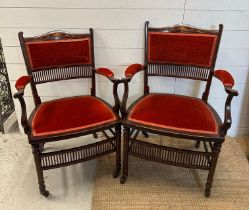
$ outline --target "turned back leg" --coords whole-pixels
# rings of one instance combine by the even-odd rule
[[[116,168],[114,172],[113,177],[116,178],[118,177],[121,169],[121,125],[119,125],[115,127],[116,144]]]
[[[124,133],[123,148],[123,165],[122,176],[120,180],[121,185],[122,184],[125,183],[126,180],[128,175],[128,160],[129,146],[130,130],[130,129],[125,127],[124,129]]]

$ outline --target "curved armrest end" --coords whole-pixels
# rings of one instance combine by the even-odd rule
[[[214,72],[214,76],[222,82],[225,87],[227,87],[232,88],[234,85],[234,79],[233,77],[228,71],[224,70],[215,70]]]
[[[96,71],[97,73],[107,77],[110,78],[114,77],[114,73],[108,68],[101,67],[101,68],[96,69]]]
[[[23,76],[19,78],[16,82],[15,86],[18,91],[25,88],[28,83],[30,83],[31,79],[31,76]]]
[[[94,70],[96,73],[106,77],[107,78],[112,82],[115,83],[119,82],[119,79],[115,78],[114,75],[113,71],[108,68],[100,67],[102,68],[94,69]]]
[[[16,99],[22,97],[23,97],[24,93],[24,89],[19,89],[18,92],[14,93],[13,97]]]
[[[230,95],[234,96],[238,96],[239,95],[238,91],[233,89],[229,87],[225,87],[225,91]]]
[[[125,71],[125,75],[127,78],[131,78],[138,72],[143,70],[144,68],[144,66],[140,64],[133,64],[129,66],[128,66],[126,70]]]

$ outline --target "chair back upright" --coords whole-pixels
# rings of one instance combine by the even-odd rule
[[[223,28],[222,24],[219,25],[219,30],[207,30],[185,25],[177,25],[169,27],[157,28],[149,27],[149,23],[148,20],[145,24],[145,57],[144,92],[145,94],[149,93],[148,78],[150,76],[161,76],[183,78],[206,81],[206,88],[201,99],[207,100],[213,74]]]
[[[36,85],[41,83],[80,78],[91,78],[92,82],[91,95],[95,95],[95,74],[93,68],[95,67],[94,56],[93,29],[90,29],[90,34],[73,34],[61,31],[53,31],[39,36],[31,37],[24,37],[22,31],[18,34],[26,66],[27,72],[32,78],[31,83],[31,87],[34,98],[35,105],[39,105],[41,102],[40,98],[37,92]]]

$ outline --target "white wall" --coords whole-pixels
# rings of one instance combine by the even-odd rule
[[[240,96],[235,98],[232,105],[233,125],[229,132],[230,135],[244,135],[249,134],[249,87],[248,83],[249,59],[249,0],[210,0],[180,0],[176,1],[164,0],[83,0],[45,0],[41,1],[35,0],[0,0],[0,36],[2,40],[8,70],[11,82],[12,89],[14,93],[14,83],[19,76],[26,74],[24,63],[17,36],[18,31],[23,31],[25,36],[38,35],[56,29],[61,29],[71,32],[86,32],[89,27],[93,27],[95,31],[95,47],[96,65],[109,67],[114,71],[117,77],[121,77],[127,65],[136,62],[143,62],[143,29],[145,20],[149,20],[153,26],[164,26],[183,23],[205,28],[216,28],[220,22],[224,24],[224,33],[217,62],[217,68],[224,68],[229,70],[234,76],[236,83],[235,88],[239,90]],[[72,95],[89,93],[90,83],[86,80],[73,80],[46,84],[39,88],[43,100]],[[177,79],[159,78],[159,82],[154,83],[151,89],[158,92],[172,92],[200,96],[203,91],[203,83]],[[216,108],[223,120],[224,108],[224,103],[226,95],[222,86],[217,80],[213,82],[209,101]],[[104,78],[98,76],[98,82],[97,94],[109,101],[113,101],[110,96],[112,85]],[[142,94],[142,73],[135,76],[131,84],[130,102]],[[30,112],[34,106],[31,96],[31,91],[27,88],[26,95],[28,111]],[[15,99],[17,115],[20,120],[20,107]]]

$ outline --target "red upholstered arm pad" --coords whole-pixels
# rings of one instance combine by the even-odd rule
[[[133,64],[129,66],[128,67],[125,71],[125,76],[128,77],[132,77],[138,72],[143,70],[144,68],[144,66],[140,64]]]
[[[214,76],[220,80],[221,80],[224,86],[227,87],[232,88],[234,85],[234,81],[233,77],[230,73],[225,70],[215,70],[214,72]]]
[[[16,82],[15,86],[17,90],[24,89],[27,84],[31,81],[31,76],[23,76],[19,78]]]
[[[107,77],[114,77],[114,73],[109,69],[107,68],[100,68],[96,69],[96,71],[97,73]]]

